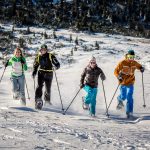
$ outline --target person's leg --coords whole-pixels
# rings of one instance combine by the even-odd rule
[[[127,97],[127,87],[125,85],[121,85],[120,88],[120,95],[117,97],[118,101],[124,101]]]
[[[126,109],[126,113],[133,113],[133,95],[134,87],[135,86],[131,85],[127,87],[127,100]]]
[[[39,72],[38,73],[37,85],[35,93],[35,101],[40,100],[42,100],[42,90],[44,82],[44,78],[43,73]]]
[[[87,94],[84,99],[85,104],[90,104],[91,102],[92,92],[92,88],[90,86],[86,85],[84,86],[84,90],[85,90]]]
[[[90,114],[95,116],[96,110],[96,100],[97,92],[97,88],[93,88],[92,91],[91,101],[90,110]]]
[[[50,104],[51,104],[51,88],[53,76],[53,73],[52,72],[50,73],[45,74],[44,78],[45,84],[45,89],[44,96],[44,100]]]
[[[124,107],[123,101],[126,99],[127,93],[127,87],[125,85],[121,85],[120,88],[120,94],[117,98],[118,100],[117,109],[122,109],[122,107]]]
[[[22,105],[26,105],[25,91],[25,79],[24,75],[19,77],[18,78],[19,90],[19,94],[21,99],[21,103]]]
[[[25,99],[25,79],[24,75],[19,77],[18,78],[19,90],[19,94],[21,99]]]
[[[18,85],[18,79],[14,77],[11,77],[12,86],[13,98],[14,99],[18,99],[19,98]]]

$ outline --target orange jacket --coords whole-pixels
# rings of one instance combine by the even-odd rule
[[[143,66],[134,60],[130,61],[132,60],[125,59],[119,63],[115,69],[114,73],[117,78],[121,72],[122,74],[123,81],[119,83],[122,85],[127,85],[134,84],[135,80],[135,78],[134,73],[136,69],[141,70],[139,69]]]

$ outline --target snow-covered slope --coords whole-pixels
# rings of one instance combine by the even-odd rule
[[[56,53],[58,58],[61,63],[61,68],[56,71],[62,97],[64,108],[68,108],[67,107],[79,89],[80,76],[84,68],[93,54],[97,59],[98,66],[101,67],[106,75],[107,79],[104,83],[106,94],[108,105],[116,89],[118,83],[113,73],[115,67],[119,61],[123,59],[124,55],[127,51],[130,48],[134,49],[138,57],[137,58],[146,68],[144,74],[145,96],[147,108],[143,108],[142,85],[141,74],[138,70],[136,73],[136,79],[134,97],[134,115],[139,118],[133,121],[125,119],[125,112],[116,110],[117,101],[116,100],[117,93],[109,109],[110,118],[105,117],[105,104],[101,80],[99,80],[99,91],[97,97],[97,118],[92,118],[89,116],[87,111],[82,110],[82,103],[81,98],[85,93],[82,89],[65,115],[62,115],[60,101],[56,81],[54,76],[52,88],[52,101],[53,105],[49,107],[45,107],[40,111],[34,110],[34,83],[31,76],[32,70],[32,65],[34,57],[27,58],[29,69],[26,73],[26,79],[29,91],[30,100],[27,100],[27,107],[20,106],[19,101],[12,100],[11,89],[10,74],[11,68],[7,68],[1,83],[0,84],[0,149],[5,149],[24,150],[28,149],[43,150],[57,150],[68,149],[72,150],[76,149],[80,150],[101,149],[109,150],[124,149],[141,149],[146,150],[150,149],[150,92],[149,67],[150,50],[150,40],[137,38],[114,35],[99,34],[77,33],[67,30],[60,30],[56,31],[57,39],[46,39],[42,38],[40,32],[46,32],[50,35],[52,35],[54,31],[32,27],[30,30],[35,33],[35,37],[31,34],[25,36],[28,37],[32,37],[32,44],[27,44],[30,52],[34,53],[41,43],[46,43],[53,52]],[[71,57],[71,51],[75,46],[75,42],[68,42],[71,34],[74,41],[78,35],[79,45],[76,45],[77,49]],[[15,32],[16,37],[26,37],[15,30]],[[95,50],[95,44],[96,40],[99,44],[99,50]],[[1,25],[7,30],[11,30],[11,26]],[[1,76],[4,68],[1,64],[0,75]],[[16,28],[16,30],[26,30],[26,28],[22,29]],[[86,50],[93,49],[89,51],[84,51],[86,46],[87,46]],[[53,47],[55,43],[56,48],[54,50]],[[27,92],[26,95],[28,99]]]

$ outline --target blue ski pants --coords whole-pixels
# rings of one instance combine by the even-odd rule
[[[89,112],[90,110],[90,114],[94,114],[95,115],[96,110],[95,112],[96,106],[96,100],[97,92],[97,88],[91,88],[90,86],[86,85],[85,84],[84,89],[87,93],[87,95],[86,95],[84,100],[85,104],[89,104],[90,108]]]
[[[126,108],[126,113],[132,112],[131,113],[133,112],[133,95],[134,87],[132,83],[132,85],[124,86],[126,85],[121,85],[120,88],[120,95],[118,97],[118,101],[123,101],[127,99]]]

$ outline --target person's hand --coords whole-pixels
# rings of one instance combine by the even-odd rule
[[[37,73],[33,71],[32,75],[33,79],[35,78],[36,74]]]
[[[142,73],[144,72],[145,68],[143,67],[141,67],[140,70]]]
[[[118,77],[117,77],[120,82],[124,81],[123,80],[122,73],[120,73]]]
[[[22,57],[21,60],[20,60],[22,64],[25,64],[25,62]]]
[[[60,67],[61,66],[55,66],[55,68],[57,71]]]
[[[84,84],[81,84],[80,87],[81,90],[84,86]]]
[[[9,59],[5,64],[4,66],[7,67],[9,62]]]
[[[106,78],[105,76],[101,76],[101,80],[103,81],[107,79]]]

